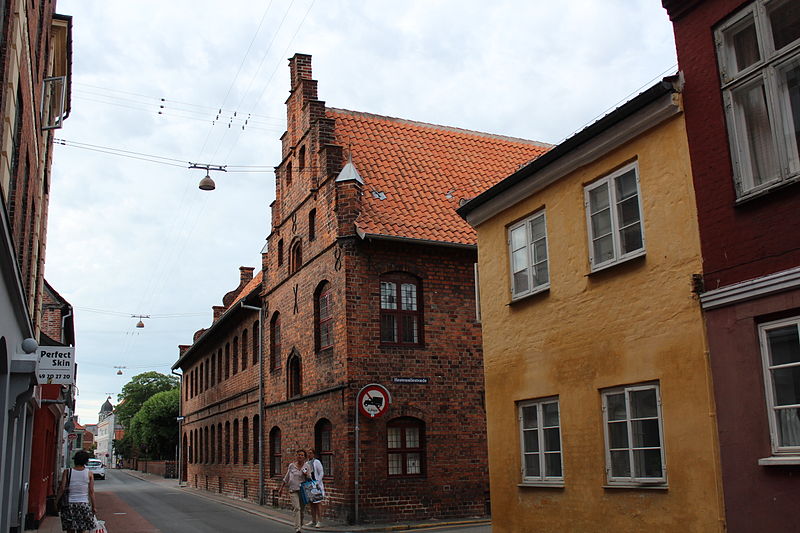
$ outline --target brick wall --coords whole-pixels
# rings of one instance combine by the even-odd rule
[[[739,206],[735,206],[736,196],[732,172],[732,165],[714,41],[714,28],[730,14],[750,2],[739,0],[713,0],[697,3],[696,7],[673,22],[680,69],[684,72],[686,82],[683,97],[701,234],[706,289],[711,289],[795,267],[800,263],[800,231],[775,231],[775,228],[785,228],[788,220],[795,220],[800,204],[800,185],[795,184]]]

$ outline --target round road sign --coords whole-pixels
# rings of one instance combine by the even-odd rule
[[[375,418],[381,416],[387,411],[391,401],[391,397],[388,390],[381,385],[376,384],[372,384],[364,387],[359,394],[357,399],[359,411],[364,415],[370,418]]]

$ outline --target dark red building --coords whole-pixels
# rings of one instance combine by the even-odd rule
[[[800,3],[795,0],[662,0],[674,25],[679,65],[685,77],[684,100],[705,272],[698,286],[706,319],[717,411],[723,483],[729,532],[800,531],[800,513],[796,512],[800,495],[800,183]]]
[[[329,107],[317,97],[317,82],[311,78],[311,56],[299,54],[290,59],[291,92],[287,101],[287,130],[282,137],[282,160],[276,168],[276,199],[272,206],[272,229],[263,255],[261,384],[240,368],[236,377],[228,362],[227,337],[207,353],[188,349],[176,364],[184,370],[184,387],[193,385],[201,396],[187,401],[184,393],[184,441],[200,443],[203,449],[189,452],[188,482],[204,489],[208,472],[208,490],[235,488],[236,494],[283,505],[274,495],[295,449],[315,447],[325,467],[326,517],[349,521],[357,518],[368,521],[481,515],[487,512],[488,486],[481,336],[477,315],[475,285],[476,240],[474,230],[454,212],[461,200],[472,197],[550,148],[541,143]],[[388,388],[392,402],[382,417],[360,417],[359,500],[355,500],[355,408],[358,391],[372,382]],[[256,435],[246,433],[262,426],[260,455],[252,459],[243,446],[256,447]],[[222,309],[225,315],[241,312],[235,306]],[[253,490],[252,479],[261,480],[261,491]],[[201,389],[192,384],[194,374],[200,376]],[[238,353],[232,340],[229,353]],[[243,468],[249,459],[249,477]]]

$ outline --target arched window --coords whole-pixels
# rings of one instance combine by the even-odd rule
[[[316,209],[311,209],[308,216],[308,239],[310,242],[315,240],[316,236]]]
[[[216,359],[215,354],[211,354],[209,363],[210,365],[210,387],[215,386],[216,382]]]
[[[380,324],[381,344],[421,344],[423,336],[422,303],[421,284],[417,278],[405,273],[394,273],[380,276]]]
[[[281,430],[277,427],[273,427],[270,432],[269,436],[270,450],[270,476],[281,476],[282,472],[281,436]]]
[[[280,267],[283,263],[284,248],[284,244],[283,239],[278,240],[277,253],[277,263]]]
[[[259,464],[260,460],[260,442],[261,430],[260,419],[259,415],[253,415],[253,464]]]
[[[194,463],[194,459],[193,455],[194,451],[194,431],[190,431],[189,434],[189,445],[188,462],[192,464]]]
[[[239,420],[234,418],[233,427],[233,464],[239,464],[239,450],[240,452],[239,443]]]
[[[244,417],[242,423],[242,464],[248,464],[249,460],[250,447],[250,438],[249,421],[247,417]]]
[[[230,343],[226,343],[224,348],[225,352],[224,366],[225,378],[226,380],[230,378]]]
[[[242,371],[246,370],[248,363],[248,331],[246,328],[242,331],[241,342],[241,353]]]
[[[198,394],[202,393],[204,389],[205,375],[205,366],[203,361],[199,365],[199,379]]]
[[[332,426],[328,419],[321,419],[315,424],[314,437],[316,456],[323,465],[325,479],[333,477]]]
[[[229,421],[225,421],[225,464],[230,464],[231,460],[231,426]]]
[[[299,151],[298,160],[298,170],[302,172],[305,168],[306,162],[306,150],[305,146],[302,146]]]
[[[270,322],[270,369],[276,369],[281,367],[281,332],[280,313],[275,312]]]
[[[213,423],[210,428],[210,458],[209,462],[213,464],[217,462],[217,454],[216,435],[215,426]]]
[[[387,440],[388,474],[392,476],[420,476],[424,474],[425,454],[425,439],[424,422],[418,419],[409,417],[400,417],[387,422]]]
[[[204,463],[210,463],[209,436],[209,427],[205,426],[203,429],[203,433],[204,455]]]
[[[302,395],[302,383],[301,381],[302,373],[300,357],[297,353],[293,353],[289,358],[287,362],[287,397],[290,398]]]
[[[233,341],[232,369],[232,374],[234,375],[238,373],[239,367],[239,343],[238,336],[234,336]]]
[[[217,361],[218,379],[218,383],[221,383],[223,380],[223,365],[222,348],[219,348],[217,354]]]
[[[260,325],[258,319],[253,323],[252,332],[252,364],[254,365],[258,364],[259,360],[260,353],[260,348],[259,335]]]
[[[301,268],[302,264],[302,243],[299,239],[293,242],[290,250],[289,261],[289,272],[293,273],[297,271]]]
[[[217,456],[216,463],[221,464],[223,463],[223,427],[221,421],[217,426]]]
[[[333,323],[332,292],[330,283],[325,281],[320,284],[315,292],[314,306],[315,320],[315,342],[316,352],[333,346]]]
[[[285,167],[286,183],[288,185],[290,185],[292,181],[292,166],[291,162],[288,162]]]
[[[186,434],[184,431],[182,442],[182,453],[183,451],[182,460],[183,464],[182,469],[182,477],[185,482],[186,477],[186,469],[185,465],[190,462],[188,439]]]

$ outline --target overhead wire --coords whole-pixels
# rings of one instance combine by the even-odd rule
[[[314,5],[315,0],[311,0],[311,1],[298,26],[288,43],[282,55],[285,56],[292,45],[300,30],[304,24],[310,12]],[[273,80],[277,71],[280,66],[280,62],[277,62],[267,82],[259,95],[256,99],[252,106],[253,110],[258,105],[266,91],[269,87]],[[224,159],[227,160],[230,156],[238,141],[242,134],[239,134],[235,139]]]
[[[284,24],[286,19],[296,0],[292,0],[290,4],[287,8],[277,28],[272,34],[272,38],[263,53],[257,69],[251,78],[245,91],[237,106],[237,111],[241,106],[242,104],[249,94],[249,93],[254,81],[257,77],[272,47]],[[211,158],[215,157],[229,131],[225,130]]]

